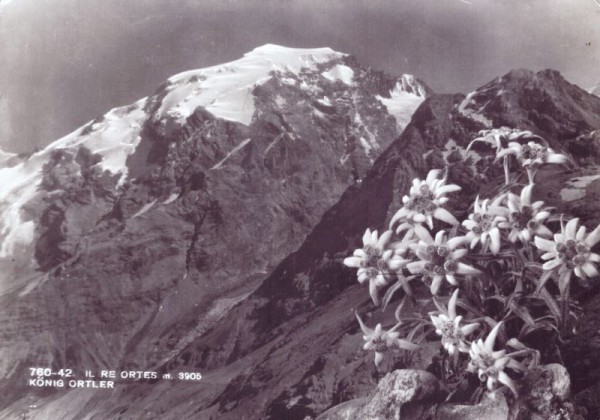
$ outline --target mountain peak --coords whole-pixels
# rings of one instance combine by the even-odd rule
[[[175,125],[181,125],[193,112],[198,106],[202,106],[214,115],[227,120],[239,122],[249,126],[254,113],[254,105],[252,97],[252,90],[269,79],[272,72],[276,71],[296,74],[305,69],[315,69],[317,65],[345,57],[347,55],[336,52],[329,48],[318,48],[312,49],[290,48],[272,44],[266,44],[247,53],[240,59],[227,63],[205,68],[183,72],[168,79],[167,92],[159,112],[159,118],[170,117],[175,120]]]
[[[345,56],[346,54],[334,51],[334,50],[328,47],[312,48],[298,48],[288,47],[276,44],[268,43],[255,48],[251,51],[243,55],[246,56],[268,56],[275,55],[273,56],[290,55],[300,55],[313,54],[322,56],[323,55]]]
[[[487,128],[503,126],[526,128],[548,135],[552,137],[560,132],[562,138],[572,138],[577,132],[576,127],[584,122],[595,126],[599,122],[598,111],[600,107],[600,102],[597,97],[592,96],[577,86],[570,83],[557,70],[547,69],[536,72],[525,69],[517,69],[495,79],[473,92],[469,93],[458,108],[458,114],[469,119],[480,128]],[[576,115],[578,119],[562,125],[560,130],[556,127],[549,127],[548,115],[556,116],[557,122],[561,114],[568,115]]]

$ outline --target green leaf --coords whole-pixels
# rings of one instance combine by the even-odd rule
[[[539,279],[538,281],[538,285],[534,293],[534,295],[535,295],[539,294],[544,287],[547,282],[552,276],[554,274],[554,270],[550,270],[552,271],[545,271]]]
[[[525,306],[520,305],[513,299],[509,299],[508,306],[509,310],[515,314],[521,319],[530,327],[535,325],[535,321]]]

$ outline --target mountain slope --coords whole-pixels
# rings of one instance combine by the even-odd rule
[[[0,335],[2,339],[0,373],[4,378],[2,400],[5,405],[22,393],[28,366],[68,367],[75,370],[110,368],[149,369],[187,345],[189,340],[214,324],[230,307],[253,290],[275,265],[300,245],[306,235],[349,185],[360,182],[374,160],[400,133],[412,112],[430,91],[413,76],[392,77],[367,68],[346,55],[327,49],[290,49],[269,45],[254,50],[239,60],[219,66],[183,73],[168,80],[156,93],[129,106],[114,109],[22,161],[7,163],[0,171],[3,186],[0,195]]]

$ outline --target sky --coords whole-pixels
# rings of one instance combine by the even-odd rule
[[[327,47],[356,56],[362,63],[391,74],[411,73],[422,79],[438,93],[469,92],[514,68],[557,69],[570,81],[586,89],[600,83],[600,0],[0,0],[0,149],[13,152],[26,152],[45,146],[112,108],[128,104],[153,93],[172,74],[234,60],[258,46],[271,43],[294,47]]]

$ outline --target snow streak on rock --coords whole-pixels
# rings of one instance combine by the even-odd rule
[[[404,74],[398,81],[394,89],[390,91],[390,98],[386,98],[378,95],[377,99],[381,101],[386,107],[389,113],[394,116],[400,129],[404,129],[409,122],[414,112],[427,96],[426,88],[418,82],[412,75]]]
[[[482,123],[486,127],[492,127],[492,121],[490,120],[481,113],[484,108],[486,104],[482,106],[478,107],[475,98],[478,92],[470,92],[458,107],[458,112],[465,117],[470,119]]]
[[[130,106],[113,109],[100,118],[56,141],[27,159],[13,166],[7,165],[0,170],[0,258],[6,258],[13,254],[20,246],[29,246],[34,239],[35,226],[33,221],[23,214],[22,207],[34,198],[41,181],[43,167],[49,160],[52,153],[62,149],[74,149],[80,146],[86,147],[90,152],[99,154],[103,159],[97,164],[102,170],[106,170],[114,174],[121,174],[121,183],[125,180],[127,173],[126,159],[135,149],[140,140],[141,125],[147,115],[143,110],[145,98]],[[0,156],[0,162],[5,164],[15,156],[3,152]]]

